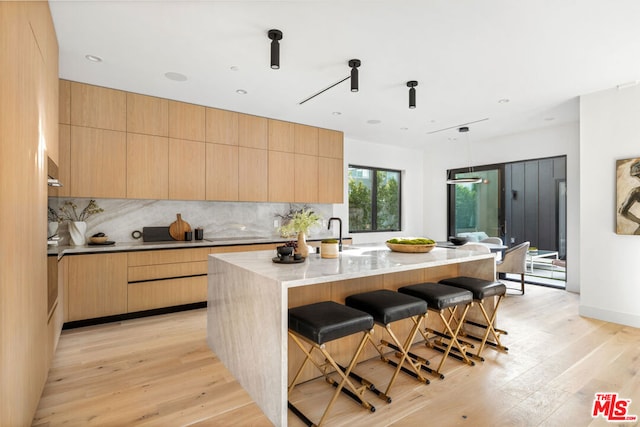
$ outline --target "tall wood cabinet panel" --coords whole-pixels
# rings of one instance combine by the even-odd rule
[[[126,96],[127,103],[126,108],[127,132],[160,136],[168,136],[168,100],[160,98],[132,93],[127,93]]]
[[[219,144],[205,144],[206,156],[206,200],[231,201],[239,201],[239,148],[235,146]]]
[[[122,91],[75,82],[71,82],[71,124],[73,125],[120,131],[126,131],[126,93]]]
[[[339,131],[324,129],[320,128],[318,132],[319,139],[318,152],[319,157],[326,157],[339,159],[343,159],[343,133]]]
[[[70,196],[77,197],[116,198],[126,198],[126,174],[127,154],[125,133],[115,131],[75,126],[71,126],[70,160],[72,165],[70,169]]]
[[[239,114],[238,119],[238,129],[239,137],[238,142],[240,146],[244,147],[261,149],[266,150],[268,147],[268,121],[266,118],[244,114]]]
[[[96,254],[72,256],[69,260],[68,294],[69,302],[69,321],[88,319],[118,314],[127,313],[127,253],[111,253],[109,254]]]
[[[294,134],[295,138],[294,149],[295,153],[317,156],[318,154],[318,149],[319,137],[318,128],[300,124],[294,124]]]
[[[70,191],[71,187],[70,169],[71,161],[71,126],[66,124],[59,124],[58,128],[59,134],[58,138],[59,150],[58,165],[59,173],[58,177],[63,186],[58,188],[57,193],[59,197],[69,197],[71,193]]]
[[[268,200],[268,154],[267,150],[239,147],[239,173],[238,177],[239,183],[239,200],[244,201],[252,201],[263,202]]]
[[[203,142],[173,139],[169,139],[169,180],[168,195],[169,199],[178,200],[205,200],[205,143]]]
[[[294,170],[293,166],[295,161],[295,154],[278,151],[269,151],[268,178],[268,200],[271,202],[291,202],[294,198]]]
[[[344,199],[344,168],[342,159],[319,157],[318,160],[318,202],[323,203],[342,204]]]
[[[238,118],[239,114],[235,112],[212,108],[206,108],[206,133],[205,137],[207,142],[219,144],[238,145]]]
[[[205,107],[197,105],[169,100],[169,136],[172,138],[205,142]]]
[[[71,106],[71,81],[59,79],[59,114],[58,118],[60,124],[71,124],[70,118],[71,114],[70,110]]]
[[[295,133],[294,131],[295,127],[293,123],[278,120],[268,119],[268,149],[271,151],[294,152],[294,147]]]
[[[127,198],[152,199],[168,199],[168,138],[130,133],[127,137]]]
[[[318,203],[318,158],[319,157],[301,154],[295,154],[294,167],[294,202],[299,203]]]

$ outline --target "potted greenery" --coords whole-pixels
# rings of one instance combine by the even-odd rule
[[[67,200],[59,209],[61,213],[59,216],[62,220],[67,220],[71,243],[77,246],[84,245],[86,242],[85,234],[87,225],[85,220],[94,215],[105,211],[97,205],[96,201],[92,199],[88,203],[86,207],[78,214],[77,209],[77,205],[71,201]]]
[[[301,254],[304,258],[308,256],[309,249],[306,243],[306,237],[308,234],[310,228],[318,224],[321,218],[313,210],[306,208],[301,209],[301,210],[294,212],[290,219],[287,223],[280,227],[279,231],[282,235],[289,236],[298,235],[298,245],[297,252]]]

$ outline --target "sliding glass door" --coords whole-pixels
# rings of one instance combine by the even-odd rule
[[[449,205],[448,232],[451,237],[460,233],[471,232],[484,232],[489,236],[503,238],[504,230],[504,205],[503,176],[504,168],[500,164],[475,168],[471,171],[466,169],[451,170],[449,176],[456,179],[477,177],[482,180],[478,183],[464,183],[448,184],[448,191]]]

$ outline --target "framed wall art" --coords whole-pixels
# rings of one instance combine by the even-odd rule
[[[627,235],[640,235],[640,157],[636,158],[626,159],[616,161],[616,233]]]

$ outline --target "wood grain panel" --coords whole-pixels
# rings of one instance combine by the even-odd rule
[[[199,261],[197,262],[165,264],[156,265],[129,267],[128,270],[128,281],[130,282],[168,278],[186,277],[187,276],[206,274],[208,274],[207,261]]]
[[[81,320],[117,314],[126,313],[127,307],[127,255],[123,253],[114,253],[112,254],[97,254],[73,256],[69,259],[68,295],[69,301],[69,321]]]
[[[295,153],[317,156],[318,155],[319,135],[318,128],[300,124],[294,124],[294,149]]]
[[[199,276],[148,282],[134,283],[128,285],[128,312],[133,312],[152,309],[205,301],[207,300],[207,276]]]
[[[318,158],[319,157],[301,154],[295,154],[294,167],[294,202],[299,203],[318,203]]]
[[[341,204],[344,200],[344,167],[342,159],[338,159],[322,157],[318,157],[318,203],[325,203]]]
[[[230,145],[238,145],[238,113],[230,111],[212,108],[206,108],[206,133],[205,138],[206,142]]]
[[[267,150],[239,147],[239,200],[244,201],[250,201],[263,202],[268,200],[268,154]]]
[[[327,129],[319,128],[319,138],[318,155],[322,157],[326,157],[338,159],[343,159],[343,132]]]
[[[273,151],[294,152],[295,131],[295,127],[293,123],[272,119],[268,119],[268,149]]]
[[[177,249],[161,250],[139,251],[127,252],[128,267],[137,266],[145,266],[161,264],[184,263],[199,261],[206,261],[209,253],[209,248],[195,248],[191,249]]]
[[[294,167],[295,155],[292,153],[276,151],[269,151],[268,170],[268,193],[270,202],[289,202],[294,200]]]
[[[126,131],[126,93],[122,91],[75,82],[71,82],[71,125],[119,131]]]
[[[70,171],[70,195],[75,197],[114,198],[126,198],[127,154],[125,133],[94,128],[71,126]]]
[[[127,133],[127,170],[126,197],[142,199],[168,199],[168,138],[162,137]]]
[[[127,132],[161,136],[168,136],[168,100],[160,98],[132,93],[126,93],[126,103]]]
[[[176,200],[205,200],[205,194],[206,178],[205,169],[206,158],[205,151],[205,143],[185,140],[169,139],[169,199]]]
[[[205,107],[197,105],[169,100],[169,137],[179,139],[184,139],[205,142]]]
[[[212,247],[210,250],[210,254],[223,253],[241,252],[252,251],[271,250],[271,249],[275,250],[277,246],[281,246],[281,243],[270,243],[266,244],[239,245],[229,246],[224,246]]]
[[[71,82],[67,80],[59,79],[59,111],[58,115],[59,123],[68,125],[71,124]]]
[[[58,178],[63,185],[63,187],[58,187],[58,197],[69,197],[71,188],[71,125],[60,124],[58,127],[59,133],[58,141],[59,145],[58,172]]]
[[[243,147],[262,149],[266,150],[268,147],[268,121],[266,118],[245,114],[239,114],[238,119],[239,145]]]
[[[217,144],[206,144],[205,148],[206,156],[206,164],[205,169],[206,181],[205,188],[207,200],[236,201],[239,199],[239,152],[237,146]]]

